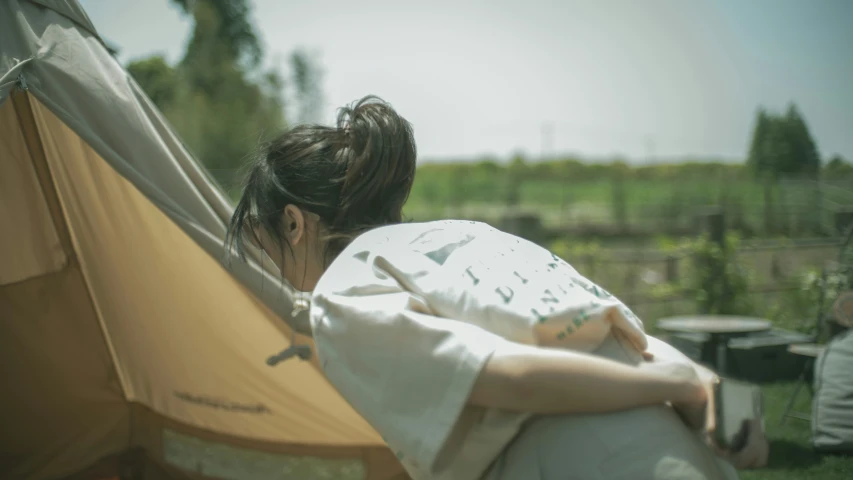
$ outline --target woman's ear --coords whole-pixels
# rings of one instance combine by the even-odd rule
[[[291,246],[296,246],[305,236],[306,225],[305,218],[302,212],[298,207],[291,205],[287,205],[284,210],[282,219],[283,223],[283,227],[285,235],[288,239]]]

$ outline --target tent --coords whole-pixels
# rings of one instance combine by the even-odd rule
[[[77,0],[6,0],[0,3],[0,334],[0,416],[0,479],[207,478],[388,478],[403,471],[378,434],[361,418],[323,377],[315,361],[292,359],[272,369],[264,361],[293,341],[314,347],[304,331],[305,314],[290,326],[290,294],[256,252],[254,261],[225,266],[222,242],[232,205],[190,155],[157,109],[107,49]]]

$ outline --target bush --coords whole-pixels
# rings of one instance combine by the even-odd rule
[[[754,310],[749,291],[751,273],[737,261],[737,250],[740,239],[734,234],[728,234],[722,246],[712,241],[706,235],[689,242],[689,250],[692,260],[685,276],[685,286],[694,293],[699,311],[708,314],[740,314],[745,315],[752,314]]]

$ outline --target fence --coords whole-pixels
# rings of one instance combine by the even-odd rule
[[[698,314],[695,293],[682,286],[686,270],[690,267],[691,257],[684,253],[665,253],[657,249],[611,249],[595,254],[567,255],[567,260],[584,275],[601,285],[626,303],[642,318],[652,326],[657,319],[667,316]],[[841,244],[840,238],[813,238],[787,241],[755,241],[741,245],[736,254],[737,264],[749,273],[749,297],[756,310],[750,314],[772,317],[773,310],[783,307],[791,309],[783,313],[790,328],[808,327],[811,323],[807,306],[797,312],[796,295],[801,296],[803,274],[811,270],[817,270],[836,258]]]

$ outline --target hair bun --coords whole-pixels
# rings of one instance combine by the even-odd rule
[[[407,197],[414,177],[416,162],[416,149],[411,124],[397,113],[391,106],[381,99],[372,95],[363,98],[352,106],[340,109],[336,125],[345,135],[344,145],[337,153],[346,167],[340,198],[340,203],[335,225],[368,226],[401,221],[400,209]]]

